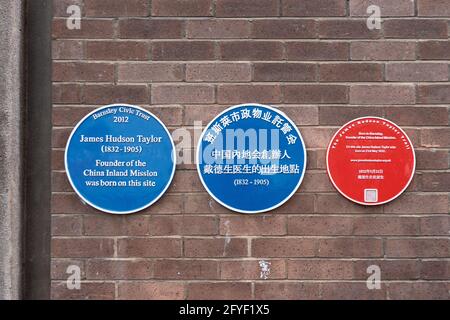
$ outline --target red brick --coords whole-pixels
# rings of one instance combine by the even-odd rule
[[[187,235],[218,235],[218,220],[216,217],[208,216],[150,216],[150,234],[153,236]]]
[[[52,27],[52,35],[54,39],[112,39],[114,36],[114,20],[110,19],[81,19],[81,29],[71,29],[67,28],[67,19],[54,19]]]
[[[54,300],[113,300],[115,297],[115,286],[114,282],[81,282],[80,290],[69,290],[67,287],[67,281],[59,282],[56,281],[51,283],[51,299]]]
[[[254,63],[253,78],[254,81],[268,81],[272,82],[277,81],[295,81],[299,82],[308,81],[315,81],[317,72],[317,65],[310,63]]]
[[[204,189],[197,172],[192,170],[187,171],[178,171],[174,179],[170,188],[169,192],[179,192],[184,193],[188,192],[203,191]]]
[[[73,236],[82,235],[82,221],[80,216],[76,216],[70,215],[72,216],[56,216],[52,217],[51,226],[51,232],[52,236]]]
[[[183,195],[175,195],[167,194],[159,200],[154,204],[143,211],[142,214],[150,214],[154,213],[161,214],[178,214],[182,212],[183,208]]]
[[[422,235],[437,235],[448,236],[450,232],[450,218],[447,214],[447,216],[432,215],[434,216],[420,218],[420,231]]]
[[[359,63],[330,63],[332,64],[326,63],[328,64],[319,64],[319,78],[321,82],[349,82],[356,81],[360,82],[383,81],[383,64]]]
[[[357,279],[366,280],[371,273],[367,272],[368,267],[375,265],[379,267],[381,272],[381,281],[390,280],[416,280],[420,278],[420,265],[419,261],[415,260],[409,260],[405,259],[397,260],[388,260],[385,259],[381,260],[354,260],[354,274],[353,279]]]
[[[93,259],[86,262],[86,278],[92,280],[124,280],[139,279],[139,280],[151,278],[153,273],[153,264],[151,261],[143,260],[135,260],[131,261],[121,260],[107,260]]]
[[[215,60],[215,46],[214,42],[204,41],[169,41],[167,42],[154,42],[152,45],[152,60],[164,61],[193,60]]]
[[[447,38],[448,34],[448,28],[446,20],[437,20],[415,19],[394,19],[392,20],[387,20],[383,22],[384,37],[389,38],[401,38],[424,39]]]
[[[143,83],[152,82],[171,82],[182,81],[184,78],[184,68],[182,64],[166,63],[133,63],[131,64],[120,64],[118,67],[118,78],[119,82]]]
[[[391,63],[386,65],[386,80],[389,81],[411,82],[426,81],[447,81],[449,72],[448,64],[440,63]]]
[[[152,16],[179,16],[183,17],[190,16],[211,16],[213,8],[213,0],[152,0]]]
[[[271,212],[277,214],[301,214],[310,213],[314,212],[314,195],[308,194],[295,194],[283,205]]]
[[[282,235],[286,234],[286,218],[282,216],[266,215],[260,215],[256,216],[233,216],[221,217],[220,222],[220,234],[228,236],[237,235],[251,236],[254,235]]]
[[[148,0],[129,0],[125,1],[119,0],[104,0],[100,1],[96,0],[84,0],[84,9],[86,16],[91,17],[116,17],[139,16],[148,16],[149,12]]]
[[[77,259],[62,259],[52,258],[50,264],[51,280],[67,280],[72,273],[67,273],[68,267],[75,266],[80,268],[80,280],[85,280],[86,278],[85,274],[84,261]]]
[[[306,192],[331,192],[335,190],[331,183],[327,173],[323,172],[315,172],[310,170],[305,173],[304,179],[298,191],[299,193]]]
[[[244,38],[248,38],[251,33],[251,25],[249,21],[245,20],[221,19],[209,19],[207,20],[191,20],[187,22],[186,33],[188,38],[217,39],[234,38],[239,39]]]
[[[346,106],[343,113],[342,106],[320,106],[319,109],[319,123],[322,125],[332,125],[339,126],[352,120],[360,117],[369,116],[374,116],[381,117],[384,115],[383,111],[383,107],[372,107],[374,106],[366,107],[361,106],[355,107],[350,107]],[[391,120],[395,122],[394,120],[387,117]]]
[[[352,85],[350,88],[350,104],[373,104],[375,105],[382,104],[390,105],[389,104],[415,104],[415,89],[413,85]]]
[[[302,39],[315,38],[317,37],[317,24],[315,20],[289,20],[266,19],[264,20],[257,20],[253,21],[252,26],[252,37],[265,39],[267,38],[272,39],[291,39],[298,38]]]
[[[450,41],[425,41],[418,43],[418,52],[417,54],[419,59],[424,60],[450,60]]]
[[[179,257],[181,256],[181,248],[182,244],[180,239],[166,238],[129,238],[118,239],[118,256],[121,257]]]
[[[321,17],[334,16],[346,16],[346,0],[283,0],[282,3],[282,16],[296,16],[300,17],[307,16]]]
[[[353,218],[353,235],[387,235],[394,235],[398,236],[403,235],[419,235],[419,222],[418,218],[412,217],[394,217],[374,216],[369,217],[357,217]]]
[[[278,16],[280,11],[279,6],[279,0],[248,0],[244,1],[238,0],[216,0],[216,17],[257,17]]]
[[[220,263],[221,275],[221,279],[234,280],[240,280],[244,279],[255,280],[264,279],[262,280],[271,279],[286,279],[286,264],[284,260],[233,260],[231,261],[223,261]]]
[[[184,255],[187,257],[206,257],[210,258],[219,257],[243,257],[247,256],[247,239],[235,238],[225,238],[208,238],[184,239]]]
[[[416,51],[416,44],[412,42],[379,41],[374,42],[368,41],[357,41],[351,43],[351,59],[354,60],[415,60],[416,56],[415,49]]]
[[[295,124],[300,125],[318,125],[318,109],[316,106],[298,105],[278,105],[279,109],[287,115]]]
[[[322,257],[383,257],[383,243],[382,239],[374,238],[354,238],[327,238],[318,240],[318,245],[317,256]]]
[[[282,43],[277,41],[259,41],[255,42],[247,41],[227,41],[220,43],[220,56],[221,60],[236,60],[245,61],[258,60],[262,61],[271,60],[283,60],[284,49]]]
[[[68,7],[72,5],[76,5],[80,7],[81,9],[83,6],[83,0],[56,0],[58,1],[53,1],[53,16],[56,17],[68,17],[69,15],[67,12]]]
[[[186,280],[205,279],[217,279],[219,274],[218,262],[213,260],[155,260],[154,278],[163,280],[180,279]]]
[[[413,213],[418,214],[441,213],[448,213],[449,200],[447,195],[438,194],[422,193],[417,194],[405,194],[400,197],[395,201],[388,204],[384,206],[384,213]]]
[[[387,239],[386,242],[385,254],[389,257],[448,257],[450,253],[450,239],[446,238],[422,239],[413,238],[409,239],[404,238],[402,239]]]
[[[449,156],[449,152],[445,150],[429,149],[415,149],[416,159],[416,165],[417,169],[448,169],[450,163]]]
[[[147,60],[149,57],[149,52],[147,43],[143,42],[133,41],[87,41],[86,44],[86,59],[91,60]]]
[[[129,235],[136,236],[149,234],[149,224],[148,217],[140,215],[119,216],[103,215],[95,214],[97,215],[89,215],[84,217],[84,234],[91,236],[122,236]]]
[[[289,217],[288,224],[288,234],[291,235],[315,236],[318,235],[351,235],[353,230],[353,218],[348,216],[346,217],[338,216],[340,217],[328,216],[295,216]]]
[[[162,106],[155,106],[145,107],[146,111],[147,110],[156,116],[167,126],[178,126],[182,123],[183,111],[181,106],[177,105],[166,105]]]
[[[375,5],[381,8],[381,17],[398,16],[414,16],[415,14],[414,1],[408,0],[398,0],[394,2],[389,0],[350,0],[350,16],[369,16],[367,10],[370,5]]]
[[[89,113],[95,109],[88,107],[62,106],[60,107],[54,107],[52,114],[52,122],[54,126],[73,126],[85,116]]]
[[[389,283],[388,286],[389,294],[389,298],[393,300],[449,300],[449,293],[448,293],[450,286],[449,282],[407,282],[403,283],[399,282]]]
[[[74,258],[105,257],[112,257],[114,253],[114,239],[98,238],[52,238],[52,257],[63,258]]]
[[[281,93],[281,89],[279,85],[219,85],[217,91],[217,99],[219,103],[241,103],[245,102],[252,103],[250,102],[271,103],[277,103],[282,101]]]
[[[284,102],[287,103],[344,103],[348,102],[348,87],[344,85],[325,85],[308,84],[306,85],[284,85]]]
[[[179,300],[184,299],[185,295],[185,287],[184,283],[170,282],[143,281],[135,282],[120,282],[118,289],[118,299],[123,300]]]
[[[52,58],[55,60],[68,60],[83,59],[83,44],[81,41],[73,40],[54,40],[52,43]]]
[[[381,290],[369,290],[365,281],[361,282],[325,282],[320,284],[321,298],[327,300],[333,299],[344,300],[377,300],[386,299],[386,285],[383,283],[381,283]]]
[[[64,150],[52,150],[51,160],[52,164],[52,170],[64,170]]]
[[[432,173],[426,172],[422,174],[421,183],[421,190],[423,191],[446,192],[450,192],[450,172],[446,172]]]
[[[271,281],[269,282],[259,283],[255,283],[255,299],[262,300],[315,300],[320,298],[319,283],[289,282],[275,282]]]
[[[234,282],[210,282],[208,283],[189,283],[187,289],[187,300],[210,300],[212,299],[217,300],[250,300],[252,296],[252,292],[251,283]]]
[[[450,6],[447,0],[418,0],[417,3],[418,11],[418,15],[421,16],[429,16],[433,17],[438,16],[446,17],[450,16]]]
[[[207,194],[186,194],[184,201],[184,213],[189,214],[194,214],[192,213],[198,214],[221,213],[230,213],[232,212],[221,205],[213,199]]]
[[[319,23],[319,38],[342,39],[373,39],[380,38],[380,31],[377,29],[371,30],[367,28],[367,23],[365,19],[359,20],[321,20]]]
[[[444,148],[446,147],[450,147],[450,128],[432,128],[428,129],[425,129],[421,130],[421,140],[422,146],[429,148],[432,147],[440,147]]]
[[[53,64],[53,81],[57,82],[72,81],[106,82],[114,82],[114,65],[105,63],[97,63],[75,62],[57,62]]]
[[[183,38],[185,26],[183,21],[179,20],[151,19],[124,19],[119,21],[119,38],[128,39],[176,39]]]
[[[207,85],[152,85],[152,103],[158,104],[183,103],[213,103],[215,100],[215,91],[213,86]]]
[[[446,260],[421,260],[421,279],[430,280],[450,280],[450,261]]]
[[[119,103],[140,104],[148,104],[150,99],[147,85],[86,85],[84,88],[85,103],[98,105],[105,104]]]
[[[288,260],[288,279],[303,280],[354,280],[354,261],[348,260],[344,260],[306,259],[299,260]]]
[[[251,81],[251,65],[247,63],[189,63],[186,67],[186,81],[191,82],[246,82]]]
[[[318,245],[319,243],[317,239],[309,238],[270,238],[267,237],[263,238],[257,238],[252,240],[252,257],[313,257],[317,255]]]
[[[332,214],[339,213],[347,213],[345,214],[354,213],[382,213],[382,208],[374,206],[372,207],[365,207],[356,204],[337,194],[318,194],[317,197],[316,208],[315,212],[320,213],[328,213]]]
[[[313,60],[349,60],[349,44],[344,42],[325,42],[322,41],[318,42],[286,42],[286,51],[287,59],[290,60],[308,61]]]
[[[61,103],[82,103],[82,86],[78,84],[62,84],[54,83],[53,85],[52,96],[53,94],[52,100],[54,104]]]
[[[431,85],[419,84],[417,89],[418,103],[433,104],[441,104],[450,103],[450,85],[445,84],[439,85]]]
[[[449,125],[449,115],[447,107],[386,107],[385,112],[386,118],[394,122],[398,125],[418,126],[435,125]]]
[[[52,196],[51,209],[52,213],[61,213],[65,214],[74,213],[74,214],[81,213],[92,213],[97,211],[91,207],[87,205],[82,203],[80,198],[74,194],[70,194],[64,193],[60,194],[54,193]],[[56,170],[62,169],[64,168],[56,168]]]

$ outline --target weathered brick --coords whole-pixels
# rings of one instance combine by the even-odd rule
[[[444,169],[448,169],[450,164],[449,157],[449,152],[445,150],[431,149],[419,149],[415,148],[416,161],[416,165],[417,169],[437,169],[435,170]]]
[[[68,103],[82,103],[82,86],[79,84],[62,84],[54,83],[52,89],[53,87],[52,94],[52,102],[56,104],[61,103],[63,104]]]
[[[332,214],[339,213],[382,213],[382,208],[374,206],[375,207],[364,207],[356,204],[346,199],[340,195],[336,194],[318,194],[317,199],[315,212],[320,213],[328,213]]]
[[[389,81],[411,82],[426,81],[447,81],[449,77],[449,65],[444,63],[390,63],[386,65],[386,80]]]
[[[220,220],[220,234],[226,236],[241,235],[245,236],[258,235],[264,236],[265,235],[282,235],[286,234],[286,218],[282,216],[266,215],[261,215],[257,216],[236,216],[222,217]]]
[[[132,281],[130,282],[120,282],[118,288],[118,299],[125,300],[182,300],[185,296],[185,285],[182,283],[171,282],[155,281]]]
[[[67,12],[68,8],[72,5],[76,5],[80,7],[81,9],[83,6],[83,0],[55,0],[57,1],[53,1],[53,17],[68,17],[69,15]]]
[[[401,38],[424,39],[447,38],[448,34],[448,29],[447,22],[444,20],[411,19],[394,19],[392,20],[387,20],[383,22],[384,37],[389,38]]]
[[[309,84],[305,85],[284,85],[284,102],[287,103],[344,103],[348,102],[348,87],[344,85],[324,85]]]
[[[118,81],[121,82],[139,83],[158,82],[173,82],[182,81],[184,78],[184,69],[183,64],[171,63],[161,63],[138,63],[122,64],[118,65]]]
[[[119,239],[117,244],[118,248],[118,256],[121,257],[179,257],[181,256],[181,248],[182,244],[180,239],[166,238],[135,238],[129,237],[125,238]]]
[[[430,129],[425,129],[421,130],[421,142],[422,146],[429,148],[431,147],[435,147],[440,148],[438,147],[446,148],[450,147],[450,128],[428,128]]]
[[[133,41],[87,41],[86,44],[86,59],[91,60],[147,60],[149,57],[149,52],[147,43],[143,42]]]
[[[383,64],[361,63],[333,63],[329,64],[319,64],[319,77],[320,81],[325,82],[346,82],[357,81],[361,82],[382,81],[383,79]]]
[[[424,41],[418,43],[418,54],[417,52],[418,59],[425,60],[450,60],[450,41]]]
[[[376,29],[371,30],[367,27],[367,23],[365,19],[359,20],[321,20],[319,23],[319,38],[342,39],[375,39],[380,38],[380,30]]]
[[[421,278],[427,280],[450,280],[450,261],[446,260],[421,260]]]
[[[350,260],[337,260],[315,259],[297,259],[288,261],[288,279],[303,280],[354,280],[354,262]]]
[[[75,214],[80,213],[93,213],[98,211],[87,205],[82,203],[80,198],[74,194],[62,193],[53,193],[51,201],[51,213],[58,213],[67,214],[71,213]],[[55,170],[63,169],[63,168],[52,168]],[[62,166],[64,167],[64,162]],[[64,155],[64,152],[61,153]]]
[[[251,283],[235,282],[210,282],[206,283],[199,282],[195,283],[189,283],[187,286],[187,300],[209,300],[213,299],[222,300],[249,300],[252,296],[252,292]]]
[[[218,39],[233,38],[237,39],[248,38],[251,33],[251,23],[246,20],[220,19],[210,19],[206,20],[190,20],[187,22],[186,31],[187,38],[208,39]]]
[[[218,221],[217,217],[205,216],[152,216],[150,218],[150,235],[155,236],[185,235],[214,235],[218,234]]]
[[[152,0],[152,16],[179,16],[183,17],[190,16],[211,16],[213,8],[213,0]]]
[[[55,281],[51,283],[51,299],[56,300],[113,300],[115,297],[115,286],[114,282],[81,282],[80,290],[72,290],[68,289],[67,285],[67,281],[57,282],[59,281]]]
[[[300,38],[300,39],[307,38],[317,38],[317,24],[315,20],[292,20],[288,19],[284,20],[270,19],[266,19],[264,20],[257,20],[253,21],[252,26],[252,37],[255,38],[284,39],[285,38],[289,39]]]
[[[415,94],[415,89],[413,85],[381,85],[352,85],[350,88],[350,104],[365,104],[367,105],[372,104],[376,105],[383,104],[387,105],[392,104],[414,104],[416,99]]]
[[[83,58],[83,44],[81,41],[73,40],[54,40],[52,43],[52,55],[53,59],[58,60],[74,60]]]
[[[186,81],[191,82],[247,82],[251,80],[251,65],[247,63],[189,63],[186,67]]]
[[[386,217],[379,216],[375,217],[355,217],[353,220],[353,235],[362,235],[366,236],[373,235],[394,235],[398,236],[417,235],[419,234],[419,220],[414,217]]]
[[[185,26],[183,21],[177,20],[155,19],[124,19],[119,21],[119,38],[140,39],[176,39],[183,38]]]
[[[112,257],[114,253],[114,240],[105,238],[52,238],[52,257],[63,258],[73,258],[108,257]]]
[[[319,243],[318,239],[310,238],[271,238],[265,237],[263,238],[257,238],[252,240],[252,246],[251,251],[253,257],[301,257],[316,257]]]
[[[83,228],[81,217],[79,216],[69,215],[71,216],[58,216],[52,217],[51,226],[51,232],[52,236],[78,236],[82,235],[82,226]]]
[[[186,170],[184,171],[179,171],[175,177],[169,190],[169,192],[176,192],[183,193],[200,191],[204,190],[197,172],[192,170]]]
[[[84,234],[91,236],[123,236],[130,235],[132,236],[149,235],[149,224],[148,217],[139,215],[121,216],[101,215],[95,214],[97,215],[88,215],[83,217]]]
[[[292,282],[275,282],[271,281],[269,282],[259,283],[255,283],[255,299],[264,300],[313,300],[320,299],[320,291],[318,283]]]
[[[279,0],[248,0],[244,1],[238,0],[216,0],[216,17],[257,17],[278,16],[280,11],[279,6]]]
[[[450,232],[450,217],[448,216],[432,215],[434,216],[420,218],[420,231],[422,235],[438,235],[447,236]]]
[[[284,204],[280,207],[271,212],[277,214],[301,214],[310,213],[314,212],[314,195],[308,194],[295,194]]]
[[[245,61],[258,60],[262,61],[271,60],[282,60],[284,52],[283,43],[276,41],[260,41],[256,42],[246,41],[228,41],[220,43],[220,60],[236,60]]]
[[[213,260],[173,260],[165,259],[155,261],[154,272],[154,278],[157,279],[167,280],[168,279],[184,279],[192,280],[199,279],[217,279],[219,275],[219,271],[218,262]]]
[[[308,81],[315,81],[317,72],[317,65],[310,63],[255,63],[253,71],[253,80],[256,81],[295,81],[299,82]]]
[[[354,238],[330,238],[320,239],[318,242],[317,256],[322,257],[383,257],[383,243],[382,239],[376,238]]]
[[[317,172],[310,170],[305,173],[304,179],[298,191],[301,192],[330,192],[335,190],[331,183],[327,173],[323,172]]]
[[[279,105],[279,109],[287,115],[295,124],[300,125],[318,125],[318,109],[316,106],[300,105]]]
[[[418,103],[431,104],[441,104],[450,103],[450,85],[446,84],[434,85],[419,84],[417,91],[417,97]]]
[[[286,279],[286,264],[284,260],[277,260],[271,259],[269,260],[226,260],[221,262],[220,265],[221,279],[233,280],[252,279],[258,280],[261,279],[265,280],[270,279]]]
[[[50,265],[51,271],[50,269],[51,280],[63,280],[67,281],[68,276],[70,276],[70,272],[74,265],[80,269],[80,280],[86,280],[84,262],[82,259],[64,259],[52,258]]]
[[[365,281],[361,282],[324,282],[320,284],[321,298],[327,300],[331,299],[348,300],[377,300],[386,299],[386,285],[383,283],[381,283],[381,289],[377,290],[368,290],[367,285]]]
[[[208,238],[184,239],[184,255],[187,257],[207,257],[211,258],[218,257],[243,257],[247,256],[247,239],[237,238],[225,238]]]
[[[339,217],[329,216],[293,216],[289,217],[288,224],[288,234],[291,235],[313,236],[320,235],[352,235],[353,229],[353,218],[348,216],[344,217],[340,216]]]
[[[288,60],[302,61],[319,60],[349,60],[349,44],[344,42],[325,42],[322,41],[318,42],[286,42],[286,54]]]
[[[215,91],[213,86],[207,85],[152,85],[152,103],[158,104],[177,103],[213,103],[215,100]]]
[[[392,121],[398,125],[416,126],[437,125],[449,125],[449,115],[447,107],[403,107],[398,107],[389,107],[385,108],[385,112],[386,118]]]
[[[162,41],[160,42],[153,42],[152,47],[152,51],[151,55],[153,60],[175,61],[182,60],[214,60],[215,56],[215,46],[214,42],[206,41],[170,41],[166,42]]]
[[[53,65],[53,81],[57,82],[72,81],[106,82],[114,82],[114,65],[106,63],[99,63],[93,62],[89,63],[85,62],[55,62]]]
[[[92,280],[126,280],[137,279],[142,280],[151,278],[153,273],[153,262],[146,260],[133,260],[91,259],[86,262],[86,278]]]
[[[385,205],[384,210],[385,213],[395,213],[393,214],[404,213],[427,214],[434,213],[448,213],[449,200],[447,195],[428,193],[419,193],[417,194],[404,194],[395,201]]]
[[[448,300],[449,296],[448,292],[450,285],[448,282],[404,282],[406,283],[398,282],[393,283],[388,284],[389,295],[390,299],[397,300]]]
[[[416,44],[413,42],[379,41],[356,41],[351,43],[351,59],[354,60],[415,60],[416,56],[415,49],[416,51]]]
[[[434,17],[439,16],[446,17],[450,16],[450,6],[447,0],[417,0],[418,14],[420,16],[429,16]]]
[[[219,85],[217,89],[217,101],[220,103],[240,103],[244,102],[277,103],[282,101],[282,97],[281,88],[279,85]]]
[[[450,254],[450,240],[447,238],[423,239],[412,238],[408,239],[404,238],[402,239],[387,239],[386,241],[385,254],[389,257],[448,257]]]
[[[81,19],[81,29],[71,29],[67,28],[67,19],[54,19],[52,27],[52,35],[54,39],[112,39],[114,36],[114,20],[110,19]]]
[[[120,103],[137,104],[148,104],[150,99],[149,94],[149,88],[145,85],[86,85],[84,88],[84,102],[90,104],[95,104],[99,105],[104,104]]]
[[[282,16],[296,16],[300,17],[307,16],[321,17],[338,16],[346,16],[346,0],[282,0]]]
[[[432,173],[427,172],[422,174],[421,181],[421,190],[423,191],[446,192],[450,192],[450,172],[446,172]]]
[[[354,119],[367,116],[383,117],[383,107],[378,107],[374,106],[366,107],[361,106],[355,107],[348,107],[347,105],[343,111],[342,106],[319,106],[319,123],[322,125],[330,125],[341,126],[346,123]],[[392,118],[391,120],[395,122]]]
[[[100,1],[96,0],[84,0],[84,9],[86,16],[91,17],[116,17],[139,16],[148,16],[149,12],[148,0],[129,0],[125,1],[119,0],[104,0]]]
[[[381,17],[398,16],[414,16],[415,9],[414,6],[414,1],[408,0],[398,0],[394,2],[389,0],[350,0],[350,16],[367,16],[371,15],[367,11],[370,5],[375,5],[381,8]]]
[[[372,260],[355,260],[353,268],[354,272],[354,279],[366,280],[372,272],[368,272],[368,268],[374,265],[380,267],[381,273],[381,281],[390,280],[416,280],[420,278],[420,265],[419,261],[412,259],[388,259],[381,259]]]

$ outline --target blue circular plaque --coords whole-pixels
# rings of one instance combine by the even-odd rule
[[[145,209],[158,200],[168,188],[174,176],[176,164],[175,147],[170,134],[162,122],[155,116],[146,110],[136,106],[121,104],[115,104],[96,109],[79,122],[70,135],[65,152],[65,168],[70,183],[77,194],[88,204],[101,211],[114,214],[129,214]]]
[[[200,178],[208,193],[218,202],[227,208],[234,211],[247,214],[264,212],[275,209],[285,203],[298,189],[303,179],[306,167],[306,149],[302,137],[295,124],[283,113],[277,109],[269,106],[257,104],[245,104],[232,107],[219,114],[204,130],[199,141],[197,152],[197,167]]]

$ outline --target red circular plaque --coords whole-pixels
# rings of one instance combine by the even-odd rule
[[[350,200],[363,205],[380,205],[393,200],[401,194],[409,185],[413,177],[415,169],[415,156],[412,144],[405,132],[395,124],[385,119],[374,117],[366,117],[353,120],[342,127],[333,137],[327,150],[327,168],[328,174],[335,188],[344,196]]]

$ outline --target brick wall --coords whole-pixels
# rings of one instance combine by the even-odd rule
[[[449,31],[450,3],[445,0],[88,0],[55,0],[53,38],[54,80],[52,191],[52,298],[78,298],[128,299],[133,298],[205,299],[212,298],[247,299],[372,298],[389,299],[412,298],[449,298],[450,280],[449,198],[450,186],[449,154],[450,146],[449,108],[450,98],[449,70],[450,50]],[[64,171],[63,156],[66,141],[74,125],[94,107],[119,102],[144,106],[159,116],[169,128],[191,127],[196,119],[205,124],[220,111],[234,104],[256,102],[277,105],[297,123],[308,148],[309,166],[302,187],[283,207],[266,214],[246,216],[228,211],[213,201],[203,188],[193,165],[180,165],[170,188],[163,198],[144,212],[124,217],[100,213],[81,203],[69,185]],[[386,117],[404,128],[415,146],[417,158],[417,172],[413,182],[404,195],[389,204],[370,208],[353,204],[337,193],[330,183],[325,170],[325,150],[334,132],[348,120],[367,115]],[[83,16],[81,30],[67,30],[65,8],[71,4],[81,5]],[[81,266],[83,282],[80,290],[66,290],[66,267],[73,264]],[[383,19],[381,30],[369,30],[366,25],[366,8],[373,3],[381,7]],[[367,290],[367,267],[375,264],[381,267],[382,285],[381,290]],[[261,261],[270,263],[270,273],[261,278]]]

